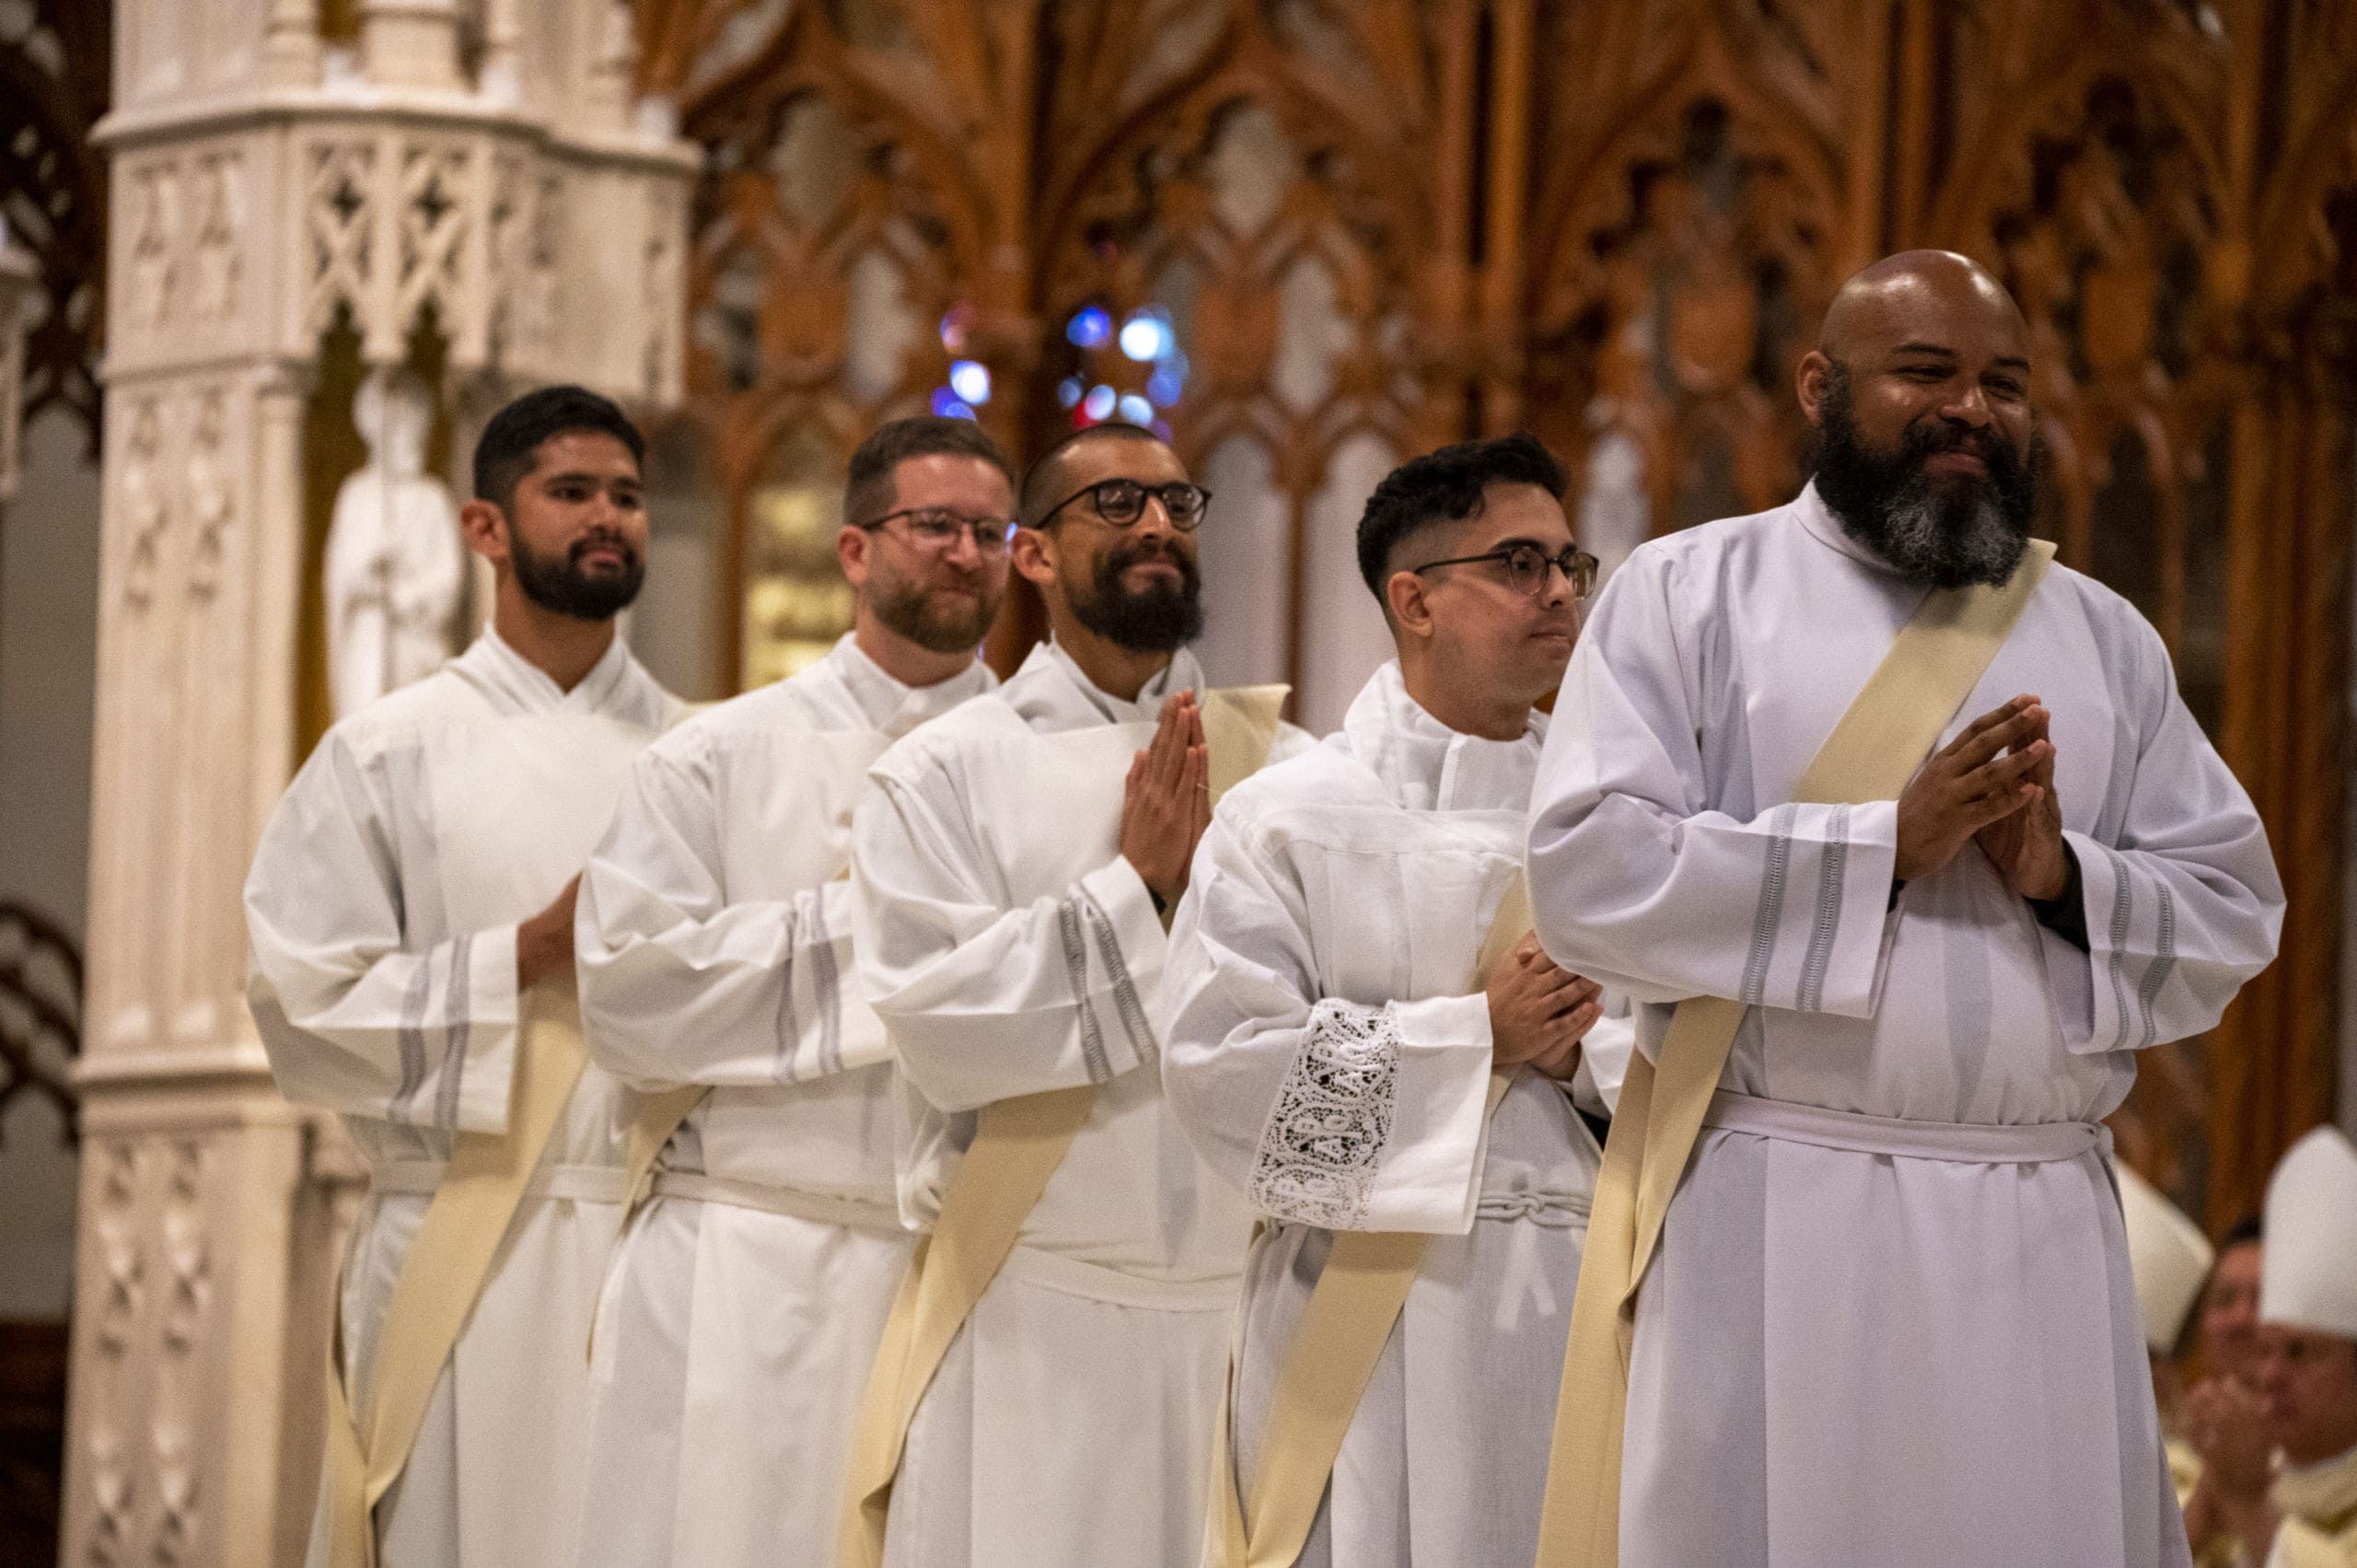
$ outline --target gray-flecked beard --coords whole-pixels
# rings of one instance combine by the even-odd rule
[[[1910,429],[1897,452],[1887,457],[1865,448],[1857,434],[1847,376],[1838,367],[1829,375],[1820,412],[1820,448],[1815,480],[1818,494],[1847,533],[1911,581],[1938,589],[2006,582],[2026,548],[2036,507],[2036,461],[1993,433],[1966,431],[1933,419]],[[1966,451],[1980,458],[1989,471],[1982,479],[1966,477],[1944,482],[1928,472],[1927,459],[1946,451]]]

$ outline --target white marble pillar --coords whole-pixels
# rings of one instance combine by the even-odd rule
[[[117,7],[116,108],[97,134],[111,162],[99,652],[84,1065],[85,1132],[63,1561],[247,1568],[299,1562],[321,1441],[320,1388],[338,1222],[360,1178],[335,1127],[278,1098],[243,1003],[244,937],[239,892],[253,840],[293,769],[303,517],[303,418],[322,331],[348,312],[373,363],[395,359],[427,312],[445,328],[454,377],[517,386],[557,377],[585,381],[644,409],[677,398],[687,149],[627,130],[602,104],[582,124],[586,66],[535,73],[548,92],[486,96],[456,75],[455,0],[363,0],[366,95],[319,84],[317,0],[126,0]],[[528,50],[550,32],[609,38],[609,0],[552,0],[499,41]]]

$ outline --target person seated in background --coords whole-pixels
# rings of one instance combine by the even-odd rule
[[[2357,1568],[2357,1145],[2336,1129],[2321,1126],[2289,1149],[2271,1178],[2265,1206],[2268,1237],[2260,1289],[2258,1383],[2264,1400],[2267,1434],[2279,1458],[2269,1496],[2282,1520],[2266,1568]]]
[[[2178,1474],[2181,1451],[2189,1449],[2191,1476],[2180,1491],[2190,1542],[2200,1568],[2227,1568],[2251,1561],[2250,1542],[2265,1543],[2275,1532],[2276,1517],[2267,1497],[2270,1453],[2258,1384],[2259,1328],[2258,1306],[2263,1230],[2262,1221],[2255,1215],[2236,1224],[2222,1240],[2201,1299],[2193,1359],[2204,1374],[2180,1400],[2175,1423],[2184,1448],[2171,1447],[2172,1473]]]
[[[2200,1472],[2200,1458],[2185,1439],[2179,1423],[2179,1408],[2186,1388],[2188,1327],[2214,1262],[2214,1250],[2198,1225],[2127,1164],[2114,1167],[2126,1227],[2129,1256],[2172,1480],[2181,1504],[2187,1500]]]

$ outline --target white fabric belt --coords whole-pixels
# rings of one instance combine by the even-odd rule
[[[2069,1161],[2092,1153],[2109,1156],[2110,1132],[2099,1123],[2072,1121],[2008,1125],[1940,1122],[1877,1117],[1764,1098],[1722,1090],[1713,1095],[1705,1126],[1829,1148],[1897,1156],[1972,1164],[2036,1164]]]
[[[1173,1312],[1230,1312],[1240,1297],[1241,1275],[1225,1275],[1207,1280],[1173,1281],[1145,1277],[1017,1244],[999,1272],[999,1278],[1013,1279],[1093,1301]]]
[[[628,1172],[617,1166],[576,1164],[543,1164],[534,1174],[524,1193],[528,1199],[565,1200],[621,1204],[628,1199]],[[381,1162],[370,1167],[373,1191],[384,1195],[432,1195],[438,1188],[448,1167],[445,1160],[408,1159]]]
[[[1478,1198],[1475,1214],[1477,1221],[1526,1221],[1549,1228],[1585,1227],[1590,1216],[1592,1193],[1538,1190],[1507,1190],[1493,1192],[1485,1191]]]
[[[656,1173],[650,1187],[654,1196],[716,1202],[821,1224],[906,1234],[897,1210],[893,1205],[844,1195],[825,1194],[736,1179],[715,1177],[702,1173],[664,1170]]]

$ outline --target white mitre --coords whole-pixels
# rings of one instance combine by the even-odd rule
[[[2264,1322],[2306,1329],[2357,1341],[2357,1145],[2337,1129],[2320,1126],[2301,1138],[2282,1157],[2270,1180],[2265,1202],[2259,1318]]]
[[[2168,1356],[2179,1342],[2185,1323],[2201,1291],[2214,1260],[2214,1249],[2198,1225],[2124,1162],[2115,1167],[2120,1194],[2135,1292],[2143,1323],[2148,1350],[2154,1355]]]

